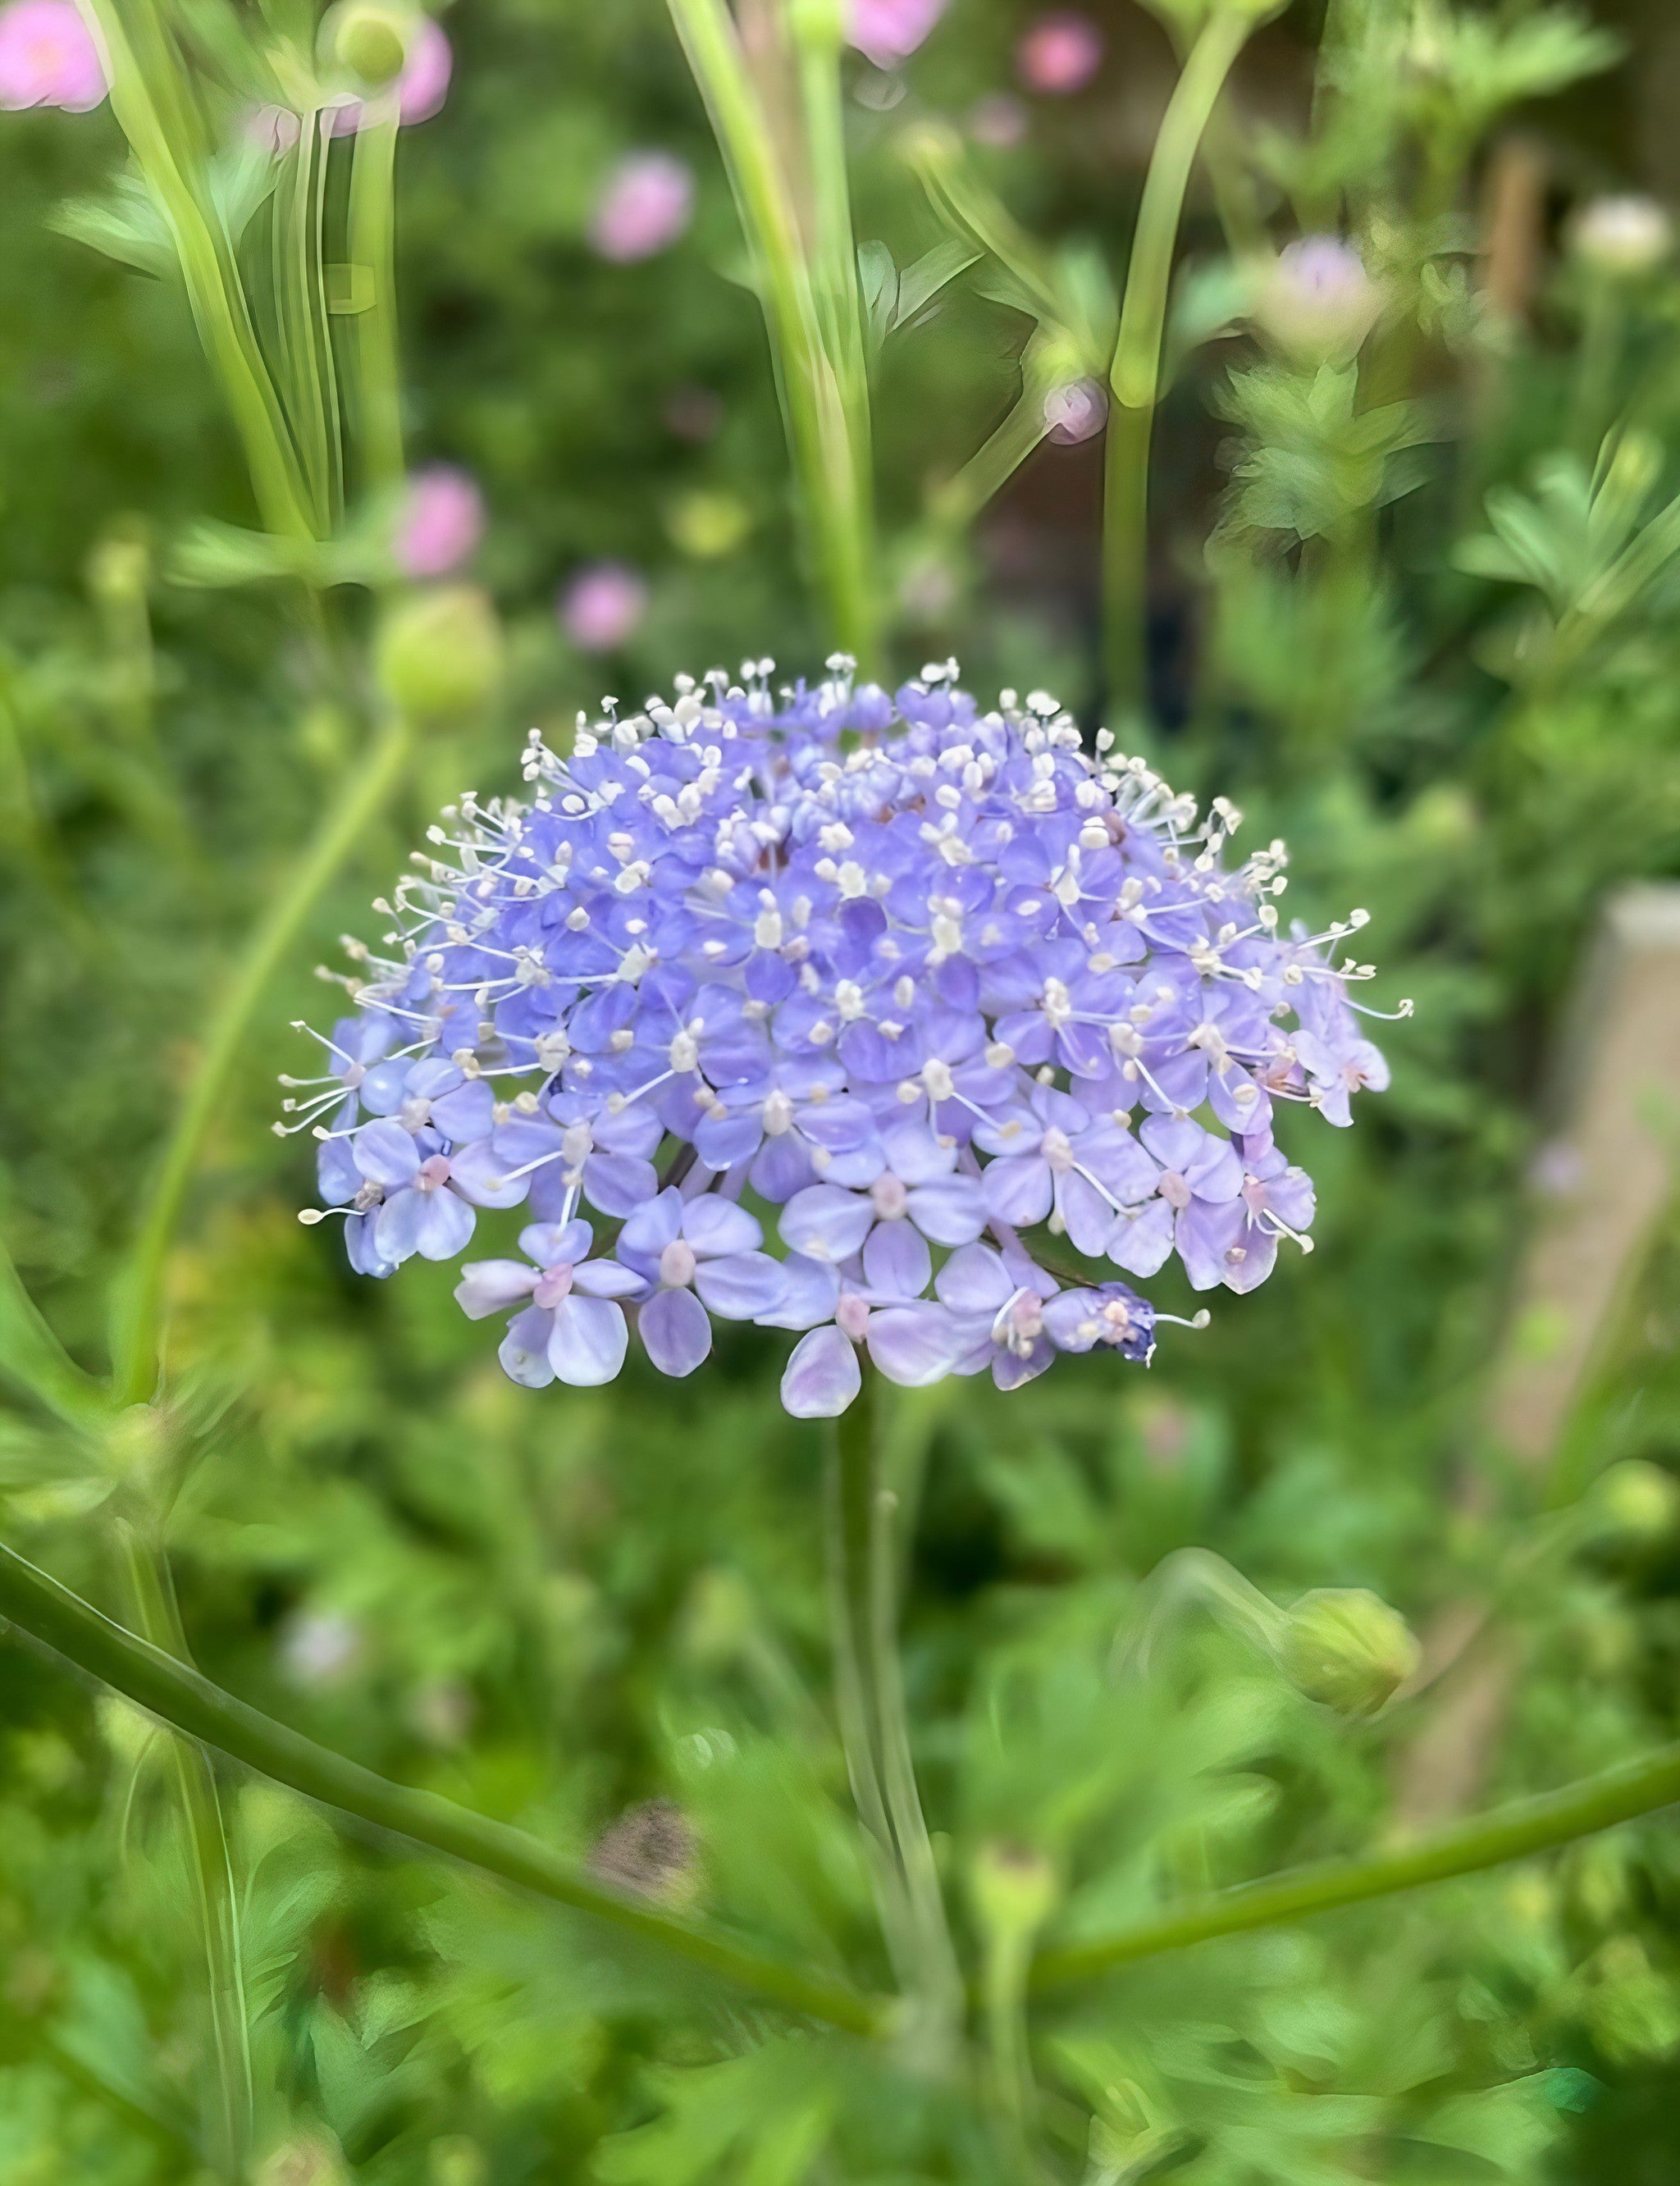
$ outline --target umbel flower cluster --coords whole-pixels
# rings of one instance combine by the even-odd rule
[[[1140,762],[1084,748],[1075,722],[1041,692],[983,714],[948,664],[887,695],[834,658],[821,684],[771,692],[770,662],[677,684],[676,701],[579,728],[564,757],[530,737],[523,802],[462,799],[389,902],[384,955],[350,943],[354,1009],[322,1042],[330,1069],[290,1101],[282,1130],[314,1129],[325,1208],[344,1214],[352,1264],[382,1277],[413,1255],[448,1261],[468,1250],[484,1210],[522,1209],[518,1256],[468,1260],[455,1295],[471,1317],[509,1316],[500,1359],[526,1386],[610,1381],[635,1333],[658,1370],[686,1376],[708,1356],[715,1319],[798,1331],[781,1394],[797,1416],[837,1415],[860,1388],[860,1353],[903,1385],[988,1370],[1003,1389],[1095,1347],[1147,1361],[1160,1316],[1125,1277],[1149,1279],[1175,1253],[1195,1288],[1252,1289],[1313,1221],[1313,1185],[1273,1143],[1277,1105],[1295,1101],[1345,1126],[1353,1091],[1387,1079],[1347,992],[1370,967],[1335,956],[1364,914],[1320,933],[1280,931],[1282,846],[1226,862],[1236,814],[1221,800],[1202,821]]]

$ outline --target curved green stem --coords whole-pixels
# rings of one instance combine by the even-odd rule
[[[1578,1783],[1518,1802],[1395,1850],[1322,1863],[1200,1897],[1105,1937],[1043,1952],[1035,1960],[1029,1983],[1036,1993],[1095,1979],[1123,1965],[1217,1937],[1286,1925],[1308,1916],[1477,1872],[1551,1849],[1680,1801],[1680,1741]]]
[[[0,1614],[72,1663],[185,1735],[344,1814],[468,1864],[671,1953],[797,2013],[862,2036],[881,2032],[883,2007],[848,1987],[766,1953],[708,1924],[689,1920],[605,1886],[569,1860],[524,1833],[431,1794],[394,1784],[242,1702],[196,1671],[122,1628],[8,1548],[0,1544]]]
[[[208,1029],[199,1068],[145,1199],[143,1216],[113,1297],[113,1391],[120,1405],[140,1402],[150,1397],[157,1379],[159,1327],[165,1263],[188,1187],[252,1017],[315,906],[399,780],[412,747],[412,730],[395,717],[378,733],[344,791],[334,801],[287,885],[252,933],[244,958]]]
[[[238,1902],[220,1798],[208,1757],[199,1743],[172,1737],[171,1744],[204,1961],[217,2099],[214,2139],[217,2168],[231,2186],[241,2186],[248,2175],[255,2108],[249,2025]],[[126,1521],[116,1528],[125,1577],[136,1623],[150,1643],[184,1662],[189,1659],[168,1564],[161,1549],[148,1546]]]
[[[830,1532],[837,1700],[848,1766],[860,1817],[875,1843],[883,1928],[900,1983],[921,2015],[921,2032],[937,2047],[953,2032],[961,2009],[962,1989],[932,1848],[916,1788],[897,1648],[898,1550],[893,1531],[898,1500],[882,1477],[874,1370],[865,1366],[860,1394],[837,1423],[830,1482]]]
[[[31,1299],[7,1250],[0,1244],[0,1376],[32,1397],[66,1427],[94,1433],[108,1424],[112,1411],[108,1393],[101,1384],[76,1365]]]
[[[1255,16],[1237,8],[1216,8],[1197,36],[1167,108],[1151,160],[1135,228],[1111,374],[1113,404],[1107,437],[1104,546],[1108,703],[1122,714],[1141,715],[1145,703],[1145,640],[1149,467],[1173,261],[1191,167],[1227,76],[1254,25]]]

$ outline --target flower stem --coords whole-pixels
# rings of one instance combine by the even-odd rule
[[[962,2009],[962,1988],[932,1849],[916,1784],[897,1645],[897,1499],[882,1478],[874,1370],[865,1365],[860,1394],[837,1423],[830,1476],[829,1514],[837,1702],[848,1770],[860,1817],[874,1843],[883,1929],[898,1977],[917,2015],[917,2032],[936,2047],[949,2041]]]
[[[64,1426],[78,1432],[98,1434],[109,1421],[110,1402],[104,1387],[73,1362],[30,1296],[8,1251],[0,1244],[0,1373],[14,1386],[25,1391]]]
[[[720,1927],[680,1917],[600,1883],[571,1861],[527,1835],[432,1794],[395,1785],[249,1707],[170,1654],[126,1631],[0,1544],[0,1614],[79,1668],[116,1690],[179,1731],[338,1812],[484,1870],[660,1948],[792,2011],[854,2033],[870,2036],[882,2032],[883,2006],[843,1985],[738,1939]]]
[[[383,108],[373,109],[355,140],[348,210],[348,247],[351,266],[368,277],[370,294],[355,321],[356,416],[365,485],[380,491],[399,487],[405,474],[395,272],[395,160],[399,124],[394,100]]]
[[[668,0],[671,16],[713,125],[755,266],[806,532],[832,637],[867,668],[873,660],[877,633],[866,451],[854,444],[854,395],[848,401],[847,367],[828,348],[792,193],[776,160],[774,133],[754,90],[735,25],[723,0]],[[831,188],[828,218],[837,210]]]
[[[171,233],[201,343],[222,384],[247,460],[262,522],[276,535],[306,542],[316,535],[283,410],[262,356],[225,227],[177,154],[177,144],[190,144],[192,132],[167,126],[159,101],[172,104],[174,62],[143,18],[137,25],[152,47],[155,87],[132,36],[129,20],[110,0],[82,0],[110,62],[112,109]]]
[[[1104,569],[1108,703],[1120,715],[1140,716],[1147,699],[1145,641],[1149,468],[1173,262],[1190,170],[1224,84],[1253,25],[1253,14],[1235,7],[1215,7],[1196,38],[1165,113],[1151,160],[1135,228],[1111,374],[1113,401],[1107,435],[1105,499]]]
[[[1122,1965],[1220,1937],[1286,1925],[1311,1915],[1474,1873],[1544,1852],[1680,1801],[1680,1741],[1583,1780],[1519,1802],[1396,1849],[1323,1863],[1201,1897],[1110,1934],[1041,1953],[1033,1964],[1029,1986],[1038,1993],[1093,1980]]]
[[[254,2110],[249,2035],[237,1895],[219,1796],[207,1754],[198,1742],[176,1737],[171,1740],[205,1964],[218,2102],[215,2138],[216,2168],[231,2186],[240,2186],[248,2176]],[[135,1623],[150,1644],[186,1662],[188,1656],[167,1560],[160,1548],[149,1547],[129,1522],[119,1521],[117,1540]]]
[[[114,1292],[112,1315],[113,1385],[120,1405],[143,1401],[154,1392],[159,1367],[159,1328],[165,1262],[189,1182],[253,1015],[305,922],[367,826],[393,791],[412,749],[409,724],[394,716],[378,734],[341,795],[332,803],[287,884],[250,936],[245,954],[207,1029],[199,1067],[147,1194],[134,1241]]]

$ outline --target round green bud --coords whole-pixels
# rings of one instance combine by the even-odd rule
[[[1045,1855],[1017,1843],[994,1841],[983,1845],[974,1856],[969,1876],[975,1911],[983,1926],[994,1937],[1026,1937],[1035,1933],[1052,1911],[1059,1892],[1055,1869]]]
[[[1305,1696],[1352,1718],[1375,1714],[1415,1673],[1421,1656],[1418,1643],[1403,1617],[1374,1593],[1365,1589],[1323,1589],[1307,1593],[1287,1611],[1281,1657],[1286,1673]]]
[[[1599,1535],[1631,1545],[1657,1544],[1672,1534],[1680,1519],[1680,1483],[1661,1467],[1642,1460],[1624,1460],[1609,1467],[1591,1490],[1590,1509]]]
[[[1585,267],[1608,280],[1636,280],[1654,272],[1671,254],[1674,240],[1673,225],[1668,212],[1652,199],[1632,194],[1604,196],[1589,201],[1575,213],[1565,231],[1571,252]]]
[[[385,89],[400,76],[406,59],[412,17],[407,10],[379,3],[379,0],[346,0],[346,3],[331,11],[323,26],[323,48],[329,62],[368,92]]]
[[[496,695],[503,669],[503,641],[493,603],[479,587],[445,585],[404,597],[389,610],[378,631],[375,659],[381,687],[402,714],[422,723],[469,717],[481,711]]]

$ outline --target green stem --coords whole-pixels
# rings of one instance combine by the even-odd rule
[[[962,1991],[932,1848],[916,1789],[897,1647],[898,1553],[894,1536],[896,1499],[882,1477],[874,1370],[865,1366],[860,1394],[837,1423],[830,1485],[831,1548],[837,1696],[848,1769],[860,1815],[875,1843],[879,1863],[883,1926],[899,1981],[918,2010],[921,2032],[935,2044],[949,2037],[960,2011]]]
[[[392,101],[369,119],[355,139],[348,212],[348,247],[351,266],[367,272],[371,285],[368,302],[356,317],[356,417],[366,485],[378,492],[396,489],[405,476],[395,274],[395,160],[399,121]]]
[[[823,354],[832,363],[843,419],[843,435],[832,457],[848,466],[842,489],[855,535],[854,550],[867,572],[874,562],[871,418],[863,302],[846,157],[841,71],[842,20],[836,0],[795,0],[792,15],[814,212],[815,242],[811,268]]]
[[[154,1392],[159,1365],[159,1326],[165,1262],[188,1187],[253,1016],[316,905],[400,779],[412,744],[409,725],[394,717],[378,733],[349,783],[330,807],[287,886],[253,932],[242,961],[207,1030],[201,1061],[145,1199],[142,1219],[113,1296],[113,1388],[120,1405],[143,1401]]]
[[[65,1426],[80,1432],[97,1432],[109,1422],[110,1406],[106,1392],[99,1383],[73,1362],[32,1301],[4,1245],[0,1243],[0,1374],[33,1398]]]
[[[1571,1785],[1518,1802],[1397,1849],[1324,1863],[1201,1897],[1111,1934],[1039,1953],[1029,1984],[1036,1993],[1096,1979],[1120,1966],[1218,1937],[1284,1925],[1308,1916],[1478,1872],[1542,1852],[1680,1801],[1680,1741]]]
[[[827,352],[793,203],[776,163],[772,132],[756,97],[734,25],[723,0],[668,0],[671,16],[712,121],[755,265],[804,522],[818,580],[835,642],[869,667],[875,654],[876,618],[866,492],[848,424],[843,367]]]
[[[308,542],[315,535],[282,410],[262,356],[227,238],[217,218],[200,199],[176,154],[176,137],[165,126],[124,20],[112,0],[81,0],[104,43],[111,68],[111,106],[171,231],[202,345],[221,382],[244,447],[263,523],[275,535]]]
[[[1173,261],[1191,167],[1226,78],[1252,27],[1252,17],[1235,8],[1220,8],[1210,14],[1194,43],[1166,110],[1151,160],[1135,228],[1111,374],[1113,406],[1107,436],[1104,549],[1108,701],[1121,714],[1140,716],[1147,703],[1145,647],[1149,467]]]
[[[237,1893],[220,1800],[210,1764],[202,1745],[172,1737],[172,1751],[204,1958],[218,2105],[215,2135],[218,2167],[231,2186],[241,2186],[248,2175],[254,2113],[251,2059]],[[149,1549],[130,1524],[119,1521],[118,1539],[134,1620],[146,1640],[183,1662],[189,1660],[167,1561],[161,1550]]]
[[[73,1664],[185,1734],[300,1793],[357,1820],[463,1862],[658,1947],[793,2011],[860,2036],[881,2032],[883,2007],[842,1984],[770,1954],[713,1925],[680,1917],[601,1884],[568,1859],[518,1830],[473,1813],[436,1795],[395,1785],[249,1707],[170,1655],[124,1629],[0,1544],[0,1614]]]

